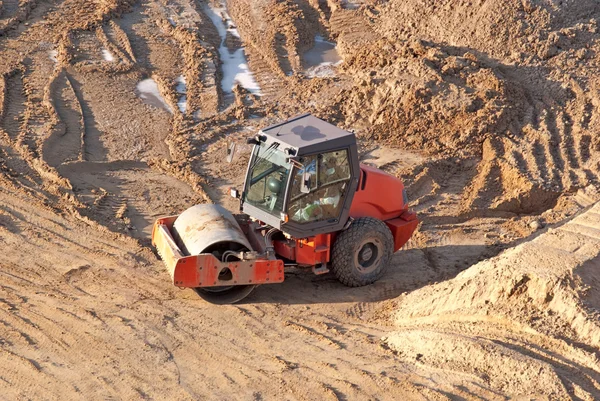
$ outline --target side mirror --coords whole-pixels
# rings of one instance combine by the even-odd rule
[[[302,181],[300,191],[306,194],[310,193],[312,173],[308,172],[303,173]]]
[[[230,188],[230,193],[231,197],[238,199],[241,197],[239,192],[238,190],[234,188]]]
[[[234,142],[230,142],[232,143],[228,143],[227,152],[226,162],[231,163],[233,160],[236,148],[236,143]]]

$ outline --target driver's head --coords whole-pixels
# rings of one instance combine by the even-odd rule
[[[281,181],[274,177],[269,177],[267,181],[267,187],[270,192],[274,194],[278,194],[280,192],[282,183],[281,182]]]
[[[325,162],[325,175],[328,177],[334,177],[337,171],[337,159],[334,157],[329,157]]]

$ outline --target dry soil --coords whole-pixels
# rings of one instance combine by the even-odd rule
[[[598,185],[600,170],[600,4],[594,0],[227,0],[225,5],[215,0],[0,0],[0,395],[1,399],[168,399],[327,400],[600,399],[600,217]],[[224,164],[226,140],[242,141],[261,127],[309,111],[358,135],[361,161],[404,179],[412,206],[423,221],[410,242],[394,256],[387,274],[372,286],[348,289],[329,275],[315,276],[308,270],[288,269],[284,284],[259,286],[242,304],[221,307],[205,303],[189,290],[177,290],[150,246],[150,229],[157,216],[179,213],[194,204],[213,202],[237,210],[226,189],[242,184],[248,149],[241,146],[234,164]],[[228,8],[226,47],[232,53],[242,48],[261,92],[223,88],[222,39],[208,6]],[[309,72],[305,55],[315,44],[315,38],[335,43],[342,62]]]

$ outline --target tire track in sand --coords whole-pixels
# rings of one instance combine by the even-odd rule
[[[5,82],[5,93],[2,110],[3,112],[0,118],[0,126],[9,136],[12,140],[16,140],[20,133],[25,109],[25,100],[22,73],[18,71],[15,71],[7,76]]]
[[[104,28],[106,34],[121,50],[126,52],[130,59],[133,63],[137,62],[132,47],[131,43],[127,35],[115,21],[111,20]]]
[[[51,97],[57,114],[60,120],[58,126],[46,141],[43,146],[43,157],[51,167],[56,167],[68,161],[78,160],[82,160],[82,144],[84,131],[83,126],[84,123],[80,105],[67,74],[63,71],[58,78],[56,85],[51,91]]]
[[[102,133],[97,127],[93,111],[89,105],[85,100],[81,84],[72,76],[68,74],[66,75],[70,85],[73,89],[75,97],[80,106],[83,119],[83,135],[82,142],[83,160],[88,161],[102,161],[106,160],[107,152],[101,140]]]
[[[11,18],[15,15],[19,8],[19,0],[2,0],[4,1],[0,1],[0,18],[5,19]]]

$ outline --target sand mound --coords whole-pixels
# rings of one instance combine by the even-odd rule
[[[399,38],[418,37],[436,42],[474,49],[491,55],[498,58],[511,57],[539,57],[543,59],[553,56],[565,43],[559,39],[565,31],[579,23],[589,22],[591,17],[600,10],[598,3],[592,0],[576,1],[527,0],[487,1],[446,0],[442,1],[419,0],[410,2],[402,1],[394,1],[384,6],[376,29],[387,37]]]
[[[394,42],[382,39],[375,43],[363,45],[346,58],[342,71],[352,79],[352,86],[339,92],[322,110],[322,114],[358,131],[367,140],[421,152],[435,158],[478,159],[476,172],[461,190],[461,208],[464,213],[496,211],[515,213],[540,213],[554,206],[561,193],[594,184],[598,180],[599,168],[598,144],[593,133],[600,127],[594,113],[598,104],[596,92],[583,90],[581,85],[574,79],[559,85],[545,68],[502,64],[460,48],[415,40]],[[405,177],[409,181],[421,172],[407,171]],[[595,86],[595,77],[583,78]],[[575,76],[583,72],[571,69]]]
[[[553,399],[593,399],[600,395],[600,371],[597,354],[600,349],[600,289],[600,203],[560,228],[553,229],[494,258],[481,262],[460,274],[452,280],[424,288],[399,299],[395,317],[399,330],[387,337],[387,342],[402,358],[435,368],[465,373],[464,381],[480,384],[509,395],[549,395]]]
[[[317,113],[355,130],[368,141],[420,152],[440,162],[435,166],[427,166],[431,175],[420,180],[435,181],[436,169],[442,169],[437,175],[449,175],[445,165],[453,157],[476,173],[465,178],[457,187],[460,215],[488,215],[492,213],[541,213],[555,206],[561,194],[596,184],[600,173],[597,108],[600,103],[596,89],[600,84],[596,72],[600,65],[598,55],[599,36],[596,18],[600,13],[596,2],[504,1],[467,2],[458,0],[438,2],[424,1],[390,2],[380,6],[362,7],[365,24],[373,29],[376,40],[357,42],[338,35],[338,44],[344,51],[344,62],[338,71],[345,79],[343,89],[317,106]],[[423,165],[403,171],[403,177],[408,183],[424,171]],[[322,87],[314,86],[312,92],[322,91]],[[420,192],[409,185],[409,193]]]
[[[453,154],[462,156],[478,152],[485,135],[492,132],[509,131],[511,122],[519,119],[523,109],[524,97],[522,88],[505,78],[497,68],[489,67],[473,54],[460,49],[444,48],[417,40],[406,42],[393,42],[382,39],[376,43],[362,46],[344,61],[343,71],[354,78],[354,88],[341,92],[335,102],[344,116],[346,124],[364,131],[372,138],[386,141],[397,146],[422,149],[431,154]]]

